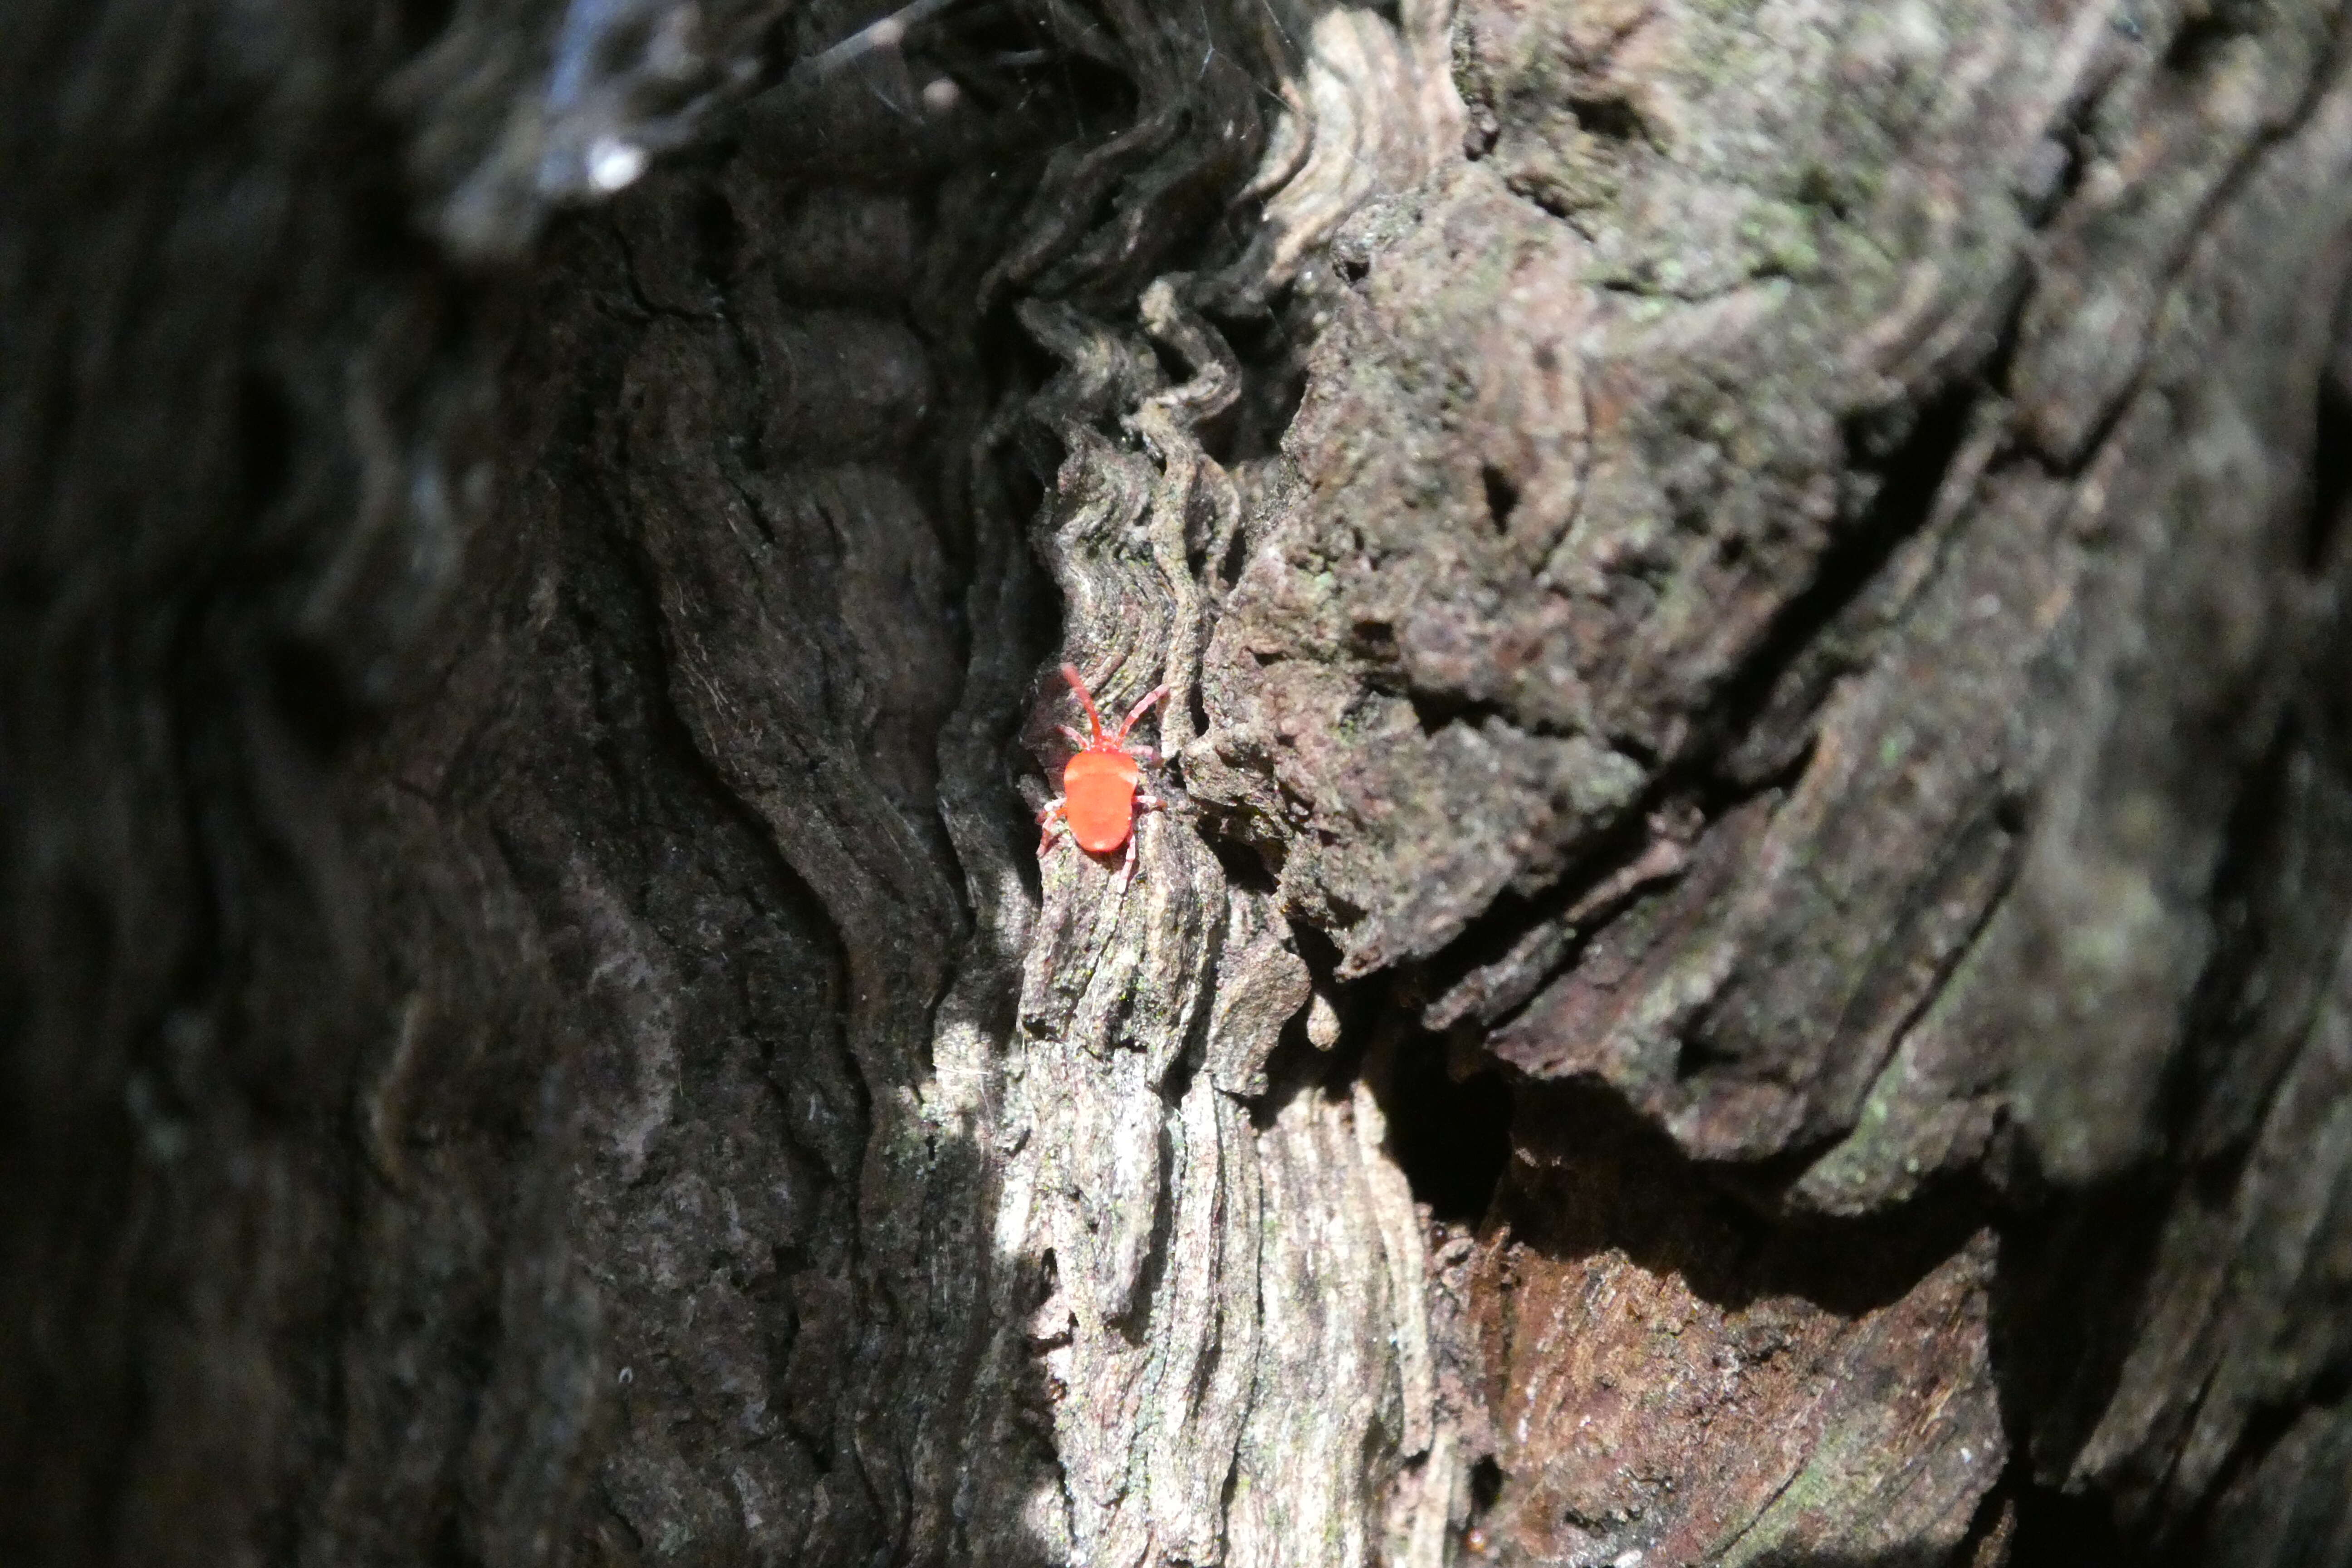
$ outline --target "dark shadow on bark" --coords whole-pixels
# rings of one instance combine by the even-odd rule
[[[1849,1222],[1810,1218],[1776,1222],[1759,1210],[1748,1173],[1735,1167],[1715,1171],[1692,1161],[1604,1089],[1521,1082],[1513,1087],[1512,1143],[1538,1157],[1543,1175],[1516,1174],[1500,1193],[1494,1215],[1525,1243],[1564,1261],[1614,1248],[1648,1272],[1683,1278],[1699,1298],[1731,1311],[1769,1297],[1793,1296],[1850,1319],[1898,1300],[1984,1222],[1980,1207],[1956,1191],[1893,1213]]]
[[[1384,1093],[1393,1151],[1419,1202],[1426,1204],[1434,1220],[1475,1226],[1484,1220],[1509,1160],[1512,1095],[1501,1072],[1489,1068],[1454,1077],[1441,1037],[1423,1034],[1398,1048]]]

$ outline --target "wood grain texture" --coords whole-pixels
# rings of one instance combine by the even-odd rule
[[[2340,486],[2313,479],[2340,443],[2347,134],[2341,11],[1791,5],[1465,5],[1455,54],[1471,126],[1464,165],[1343,231],[1290,453],[1300,502],[1249,563],[1212,645],[1202,787],[1279,868],[1285,896],[1339,942],[1342,976],[1400,971],[1397,999],[1528,1079],[1597,1084],[1794,1226],[1961,1197],[2015,1223],[1993,1289],[2012,1335],[2000,1375],[2033,1477],[2112,1503],[2127,1533],[2189,1542],[2214,1486],[2258,1460],[2284,1417],[2333,1397],[2343,1358],[2326,1293],[2343,1166],[2297,1091],[2332,1071],[2328,994],[2347,925],[2331,825],[2341,783]],[[1521,1533],[1540,1560],[1588,1561],[1588,1547]],[[1516,1478],[1551,1463],[1534,1438],[1504,1466]],[[2290,1143],[2306,1163],[2287,1181],[2263,1150]],[[1513,1148],[1550,1136],[1523,1104]]]
[[[0,1559],[37,1563],[1644,1564],[2352,1563],[2352,654],[2342,607],[2352,409],[2352,62],[2340,4],[2149,0],[1028,0],[927,10],[899,43],[804,67],[885,12],[851,3],[110,4],[26,8],[0,57],[0,163],[21,171],[0,236]],[[1134,878],[1034,831],[1063,749],[1065,659],[1114,708],[1166,680]],[[615,149],[660,160],[605,200]]]

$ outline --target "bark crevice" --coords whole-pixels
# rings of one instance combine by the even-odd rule
[[[2351,104],[2342,6],[1690,0],[865,3],[834,0],[268,5],[36,3],[0,66],[0,164],[26,171],[0,252],[0,591],[1,1016],[0,1556],[34,1562],[1160,1564],[2030,1563],[2070,1541],[2251,1568],[2349,1557],[2343,1244],[2352,1166],[2352,763],[2344,605]],[[1066,659],[1112,704],[1170,683],[1134,873],[1033,836],[1057,767]]]

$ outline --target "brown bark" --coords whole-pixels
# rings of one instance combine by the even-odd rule
[[[112,5],[27,6],[5,27],[0,432],[0,865],[8,905],[0,1268],[0,1560],[31,1563],[2352,1563],[2352,652],[2342,616],[2352,415],[2352,52],[2336,4],[1570,0],[980,3],[909,8],[902,40],[850,4]],[[1066,658],[1113,705],[1169,682],[1134,875],[1032,837],[1061,748]]]

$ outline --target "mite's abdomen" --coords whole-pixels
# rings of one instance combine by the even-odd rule
[[[1134,759],[1117,752],[1081,752],[1068,759],[1063,777],[1066,818],[1073,838],[1087,851],[1097,854],[1114,853],[1124,845],[1131,830],[1139,768]]]

